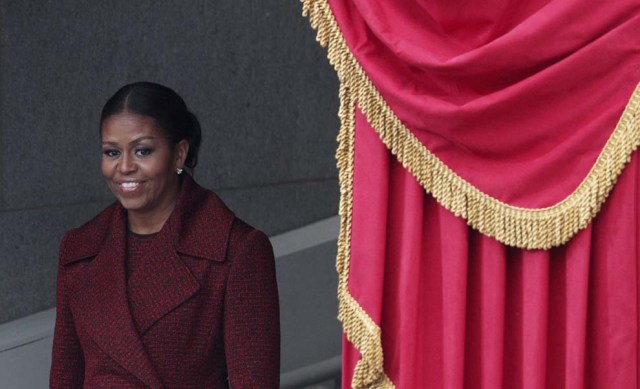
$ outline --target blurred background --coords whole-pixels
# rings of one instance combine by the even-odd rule
[[[0,0],[0,388],[31,388],[46,387],[55,301],[55,282],[58,243],[65,230],[81,225],[114,200],[98,172],[100,154],[98,124],[101,106],[121,85],[140,80],[159,82],[176,90],[202,122],[203,142],[195,178],[202,185],[216,191],[239,217],[269,234],[276,252],[282,311],[282,387],[332,387],[338,384],[340,357],[340,327],[335,318],[337,313],[334,261],[339,191],[334,157],[338,127],[338,82],[306,19],[301,16],[301,5],[297,0],[142,1]]]

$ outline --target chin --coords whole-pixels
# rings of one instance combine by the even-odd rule
[[[124,199],[120,198],[118,199],[123,208],[124,208],[129,211],[135,211],[143,209],[145,205],[142,201],[130,199]]]

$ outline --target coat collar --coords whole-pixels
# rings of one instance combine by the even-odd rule
[[[176,249],[183,254],[222,262],[225,258],[231,226],[235,216],[216,194],[201,187],[195,182],[189,174],[185,174],[183,179],[182,188],[173,214],[168,221],[169,227],[172,233]]]
[[[143,336],[153,324],[195,294],[200,288],[198,281],[185,264],[181,260],[178,253],[215,261],[224,261],[229,235],[234,216],[216,195],[197,185],[190,176],[185,175],[179,197],[174,211],[154,242],[155,246],[151,250],[155,256],[146,269],[149,273],[129,282],[136,287],[127,292],[127,282],[125,276],[126,234],[126,212],[118,203],[114,203],[94,219],[83,226],[70,232],[65,240],[61,260],[65,266],[86,259],[90,259],[74,281],[76,287],[71,300],[71,307],[79,330],[89,335],[104,352],[151,388],[162,388],[162,383],[144,347]],[[133,317],[129,306],[137,302],[137,317]],[[153,305],[141,302],[153,301]]]

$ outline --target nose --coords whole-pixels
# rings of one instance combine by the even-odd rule
[[[118,166],[118,169],[121,174],[129,174],[135,172],[137,168],[135,162],[132,157],[127,154],[129,153],[123,153],[122,157]]]

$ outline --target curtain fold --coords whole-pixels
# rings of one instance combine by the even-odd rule
[[[640,201],[640,168],[635,154],[619,179],[609,199],[591,225],[579,233],[567,244],[548,250],[526,250],[509,247],[470,228],[467,224],[437,203],[385,148],[362,114],[356,115],[353,201],[349,292],[380,328],[384,358],[384,372],[397,388],[636,388],[638,371],[638,243],[639,238],[637,205]],[[361,359],[360,353],[345,340],[343,381],[350,388],[356,363]]]
[[[337,155],[341,196],[341,225],[337,260],[339,317],[343,324],[343,387],[361,388],[637,388],[639,368],[638,329],[640,163],[636,152],[640,137],[640,0],[621,0],[613,2],[555,0],[467,2],[452,1],[302,0],[303,8],[340,79],[340,130]]]

